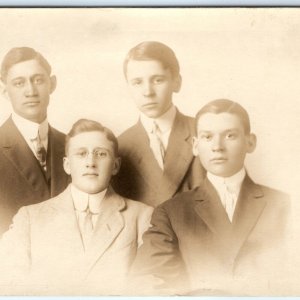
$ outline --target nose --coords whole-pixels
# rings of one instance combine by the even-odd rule
[[[216,152],[221,151],[225,150],[224,149],[224,146],[223,141],[221,136],[216,135],[216,137],[215,135],[212,141],[212,151]]]
[[[152,96],[154,92],[152,83],[150,82],[145,82],[143,86],[143,93],[145,97],[147,97]]]
[[[95,167],[95,157],[93,153],[94,152],[89,152],[86,157],[86,167]]]
[[[26,88],[25,92],[26,96],[32,96],[36,95],[36,88],[33,82],[29,81],[26,84]]]

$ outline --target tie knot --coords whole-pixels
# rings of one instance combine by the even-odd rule
[[[153,122],[152,129],[152,133],[157,134],[157,133],[161,133],[161,131],[159,126],[154,120]]]

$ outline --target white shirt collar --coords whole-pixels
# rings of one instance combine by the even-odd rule
[[[85,211],[89,206],[89,210],[93,213],[98,214],[100,210],[100,205],[102,201],[105,196],[107,189],[104,190],[99,193],[95,194],[88,194],[80,190],[72,184],[71,185],[71,193],[75,209],[78,211]]]
[[[32,140],[37,138],[37,136],[38,132],[39,132],[41,140],[43,140],[47,139],[48,131],[48,122],[47,118],[41,123],[39,124],[26,119],[13,112],[12,115],[12,119],[18,129],[26,140]]]
[[[220,191],[220,187],[225,183],[228,188],[230,188],[232,193],[237,193],[238,195],[243,181],[246,175],[246,172],[244,166],[241,170],[232,176],[230,177],[220,177],[208,172],[207,173],[207,177],[209,180],[217,190],[218,191]]]
[[[151,133],[151,132],[153,128],[153,122],[154,120],[157,124],[162,134],[166,132],[171,130],[176,114],[176,108],[173,104],[170,109],[158,118],[150,118],[145,115],[146,114],[141,113],[141,122],[147,132],[147,133]]]

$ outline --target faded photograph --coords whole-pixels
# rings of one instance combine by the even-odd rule
[[[0,30],[2,41],[0,48],[0,290],[0,295],[78,296],[298,296],[300,292],[297,281],[300,273],[299,240],[299,163],[300,89],[297,79],[300,73],[300,10],[292,8],[159,8],[21,9],[0,9]]]

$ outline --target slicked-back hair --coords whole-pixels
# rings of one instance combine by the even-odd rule
[[[241,121],[242,122],[245,134],[250,134],[251,130],[250,121],[249,116],[247,112],[241,105],[236,102],[226,99],[218,99],[208,103],[199,110],[195,117],[195,121],[196,131],[197,133],[197,130],[198,122],[201,116],[206,113],[212,113],[216,114],[223,113],[228,113],[236,115]]]
[[[51,73],[51,67],[47,60],[38,52],[33,49],[34,48],[26,47],[19,47],[17,48],[12,48],[5,56],[2,62],[1,67],[1,78],[3,82],[6,82],[7,76],[9,70],[12,66],[21,62],[22,62],[30,60],[37,60],[46,71],[50,77]]]
[[[123,71],[126,79],[127,77],[127,65],[130,60],[136,60],[140,61],[147,60],[152,60],[159,61],[165,69],[169,69],[171,73],[173,78],[176,78],[180,73],[180,68],[179,63],[174,52],[171,48],[164,44],[160,42],[154,41],[146,41],[137,45],[130,50],[127,55],[124,61],[123,67]]]
[[[73,125],[71,129],[67,135],[66,134],[65,145],[65,156],[66,154],[67,156],[69,147],[70,139],[75,136],[82,133],[89,132],[93,132],[95,131],[103,133],[109,141],[111,141],[113,145],[113,149],[115,157],[118,157],[118,142],[116,137],[111,130],[104,126],[98,122],[91,120],[85,119],[81,119],[76,122]]]

